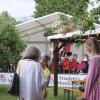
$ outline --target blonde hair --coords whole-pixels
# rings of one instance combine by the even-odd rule
[[[97,54],[100,53],[100,46],[98,40],[94,37],[89,37],[86,41],[85,43],[90,46],[91,46],[92,50],[92,53],[96,54],[97,52]]]
[[[40,56],[40,50],[36,47],[33,45],[28,45],[24,51],[22,57],[22,59],[27,59],[38,60]]]

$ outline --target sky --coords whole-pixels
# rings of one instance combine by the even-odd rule
[[[0,0],[0,13],[2,13],[2,11],[8,11],[9,14],[13,17],[17,19],[23,18],[24,17],[28,17],[32,15],[33,15],[33,13],[35,10],[35,4],[34,0]],[[94,7],[89,6],[89,9],[87,10],[90,10]],[[89,0],[92,1],[96,1],[94,0]],[[100,6],[100,3],[99,4]]]
[[[32,15],[35,9],[35,4],[34,0],[0,0],[0,13],[2,13],[2,11],[8,11],[8,12],[12,17],[17,18],[27,17]]]

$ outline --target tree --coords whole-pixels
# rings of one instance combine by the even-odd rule
[[[9,21],[15,25],[17,23],[15,19],[9,15],[7,11],[6,11],[2,12],[2,14],[0,16],[0,18],[4,20],[5,21]]]
[[[55,12],[62,12],[66,14],[72,15],[73,17],[73,29],[76,29],[78,25],[80,27],[81,27],[82,30],[86,29],[82,27],[84,26],[85,27],[84,25],[88,25],[84,22],[88,19],[84,19],[84,18],[88,18],[88,14],[87,9],[89,0],[35,0],[36,2],[36,6],[35,17],[39,17]],[[90,19],[89,23],[91,21]]]
[[[77,27],[81,27],[80,28],[83,32],[83,33],[88,30],[91,29],[95,28],[93,26],[93,21],[94,23],[96,19],[93,17],[97,15],[96,14],[97,9],[96,8],[95,13],[89,14],[87,10],[88,6],[88,4],[89,4],[93,5],[94,3],[95,2],[90,2],[90,0],[35,0],[36,2],[36,6],[35,17],[39,17],[55,12],[62,12],[66,14],[72,15],[73,17],[73,25],[75,30]],[[94,0],[98,3],[100,1],[98,0]],[[98,9],[100,9],[100,5],[99,7]],[[100,13],[99,14],[100,16]]]
[[[52,13],[57,11],[61,12],[74,16],[78,16],[83,15],[87,13],[87,2],[90,0],[35,0],[36,2],[36,6],[35,17],[39,17]]]
[[[100,6],[96,8],[95,8],[92,10],[91,11],[90,16],[93,17],[95,23],[100,24]]]
[[[96,8],[94,7],[91,11],[90,9],[90,13],[89,11],[87,16],[83,16],[80,18],[78,18],[82,20],[80,22],[82,23],[81,27],[82,25],[82,29],[80,29],[84,32],[83,33],[85,33],[85,31],[90,30],[88,29],[92,30],[96,29],[95,28],[93,24],[93,23],[97,23],[100,24],[100,19],[99,21],[100,17],[100,5]],[[91,5],[91,7],[95,5],[98,5],[100,2],[100,0],[97,0],[93,1],[91,3],[91,1],[87,4]]]
[[[16,21],[10,16],[9,16],[7,12],[3,12],[0,16],[0,66],[4,66],[4,65],[8,66],[10,64],[17,64],[17,63],[20,58],[20,54],[23,50],[25,45],[24,44],[19,35],[19,33],[16,29],[15,27]]]

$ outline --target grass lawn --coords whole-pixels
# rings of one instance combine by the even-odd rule
[[[47,96],[46,100],[67,100],[67,96],[64,96],[64,94],[63,91],[64,93],[63,88],[59,88],[58,91],[58,96],[56,97],[53,96],[53,88],[49,87],[48,90],[48,98]],[[17,97],[12,96],[7,93],[7,87],[5,86],[0,85],[0,100],[18,100]],[[75,99],[78,94],[76,93],[74,93],[74,100],[77,100]]]
[[[58,88],[58,96],[56,97],[53,96],[54,91],[53,93],[53,88],[48,88],[48,96],[46,100],[68,100],[67,97],[67,93],[64,97],[64,88]],[[76,97],[80,94],[74,93],[73,96],[74,94],[73,98],[74,96],[74,100],[76,100]],[[70,94],[70,98],[71,98],[70,100],[72,99],[71,96]]]

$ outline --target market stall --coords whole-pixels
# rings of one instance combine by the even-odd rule
[[[66,43],[71,42],[75,42],[75,40],[73,39],[76,39],[71,37],[80,36],[80,39],[85,39],[89,37],[89,36],[93,36],[97,37],[98,40],[100,40],[100,28],[96,28],[95,30],[90,30],[83,34],[82,33],[81,31],[77,31],[71,32],[64,34],[57,34],[52,36],[48,36],[47,39],[52,42],[53,42],[54,46],[53,50],[53,54],[55,61],[54,76],[54,96],[57,96],[58,94],[58,60],[59,62],[58,53],[59,51]]]

